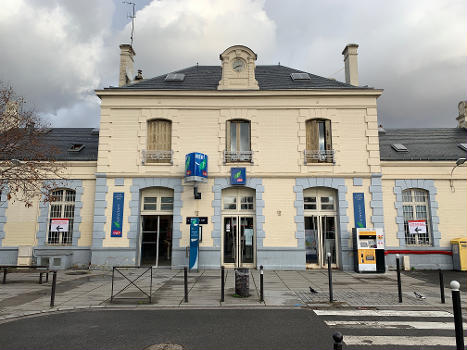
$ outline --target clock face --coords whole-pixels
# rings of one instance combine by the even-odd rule
[[[245,61],[239,58],[235,58],[232,62],[232,67],[234,71],[239,72],[243,71],[245,67]]]

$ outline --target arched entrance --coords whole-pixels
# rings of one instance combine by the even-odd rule
[[[337,244],[338,246],[337,219],[337,191],[330,188],[318,187],[314,187],[303,190],[304,206],[305,240],[306,254],[306,264],[307,268],[322,268],[327,266],[327,253],[331,253],[332,266],[337,268],[338,264]]]
[[[172,256],[173,208],[174,194],[172,189],[160,187],[153,187],[141,190],[140,210],[141,218],[140,222],[141,226],[140,229],[141,235],[140,240],[141,244],[140,265],[165,266],[171,266]]]
[[[253,189],[241,187],[243,188],[226,188],[222,192],[222,265],[228,267],[246,267],[251,268],[255,267],[256,257],[256,253],[255,202],[255,192]]]

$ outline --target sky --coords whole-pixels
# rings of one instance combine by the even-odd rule
[[[220,65],[219,54],[233,44],[246,45],[258,55],[257,64],[279,64],[344,81],[342,49],[349,43],[359,44],[359,83],[384,90],[378,101],[378,120],[386,128],[435,127],[456,127],[457,102],[467,99],[467,42],[466,0],[458,0],[261,0],[132,0],[136,5],[135,31],[134,35],[135,69],[142,69],[145,79],[194,65]],[[53,127],[98,127],[100,101],[93,90],[118,85],[119,43],[129,43],[131,7],[120,0],[2,0],[0,15],[0,81],[10,85]]]

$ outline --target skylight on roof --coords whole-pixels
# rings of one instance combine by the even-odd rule
[[[84,150],[85,145],[83,144],[72,144],[68,150],[68,152],[80,152],[83,148]]]
[[[465,151],[467,151],[467,143],[462,143],[458,144],[458,147]]]
[[[180,73],[170,73],[166,75],[165,80],[165,81],[170,82],[177,82],[184,81],[185,75],[186,74]]]
[[[399,144],[392,144],[391,146],[395,151],[400,152],[408,152],[408,151],[407,147],[402,144],[398,143]]]
[[[308,73],[298,72],[294,72],[296,73],[291,73],[290,75],[293,81],[301,80],[311,80],[311,78],[309,74]]]

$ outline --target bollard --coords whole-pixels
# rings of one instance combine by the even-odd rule
[[[150,285],[149,300],[149,304],[153,303],[152,302],[152,287],[153,273],[152,268],[151,266],[150,275]]]
[[[342,333],[338,332],[337,332],[333,334],[334,345],[333,349],[336,350],[342,350],[343,348],[343,343],[342,345],[343,340],[343,336]]]
[[[113,266],[112,272],[112,276],[111,291],[111,302],[113,302],[113,294],[114,284],[114,280],[115,266]]]
[[[188,289],[187,272],[187,267],[184,267],[184,297],[184,301],[187,302],[188,302]]]
[[[329,301],[332,303],[334,301],[333,294],[332,275],[331,262],[331,253],[329,252],[328,251],[327,256],[328,271],[329,287]]]
[[[42,284],[43,272],[40,272],[39,280],[39,284]]]
[[[54,307],[55,295],[56,289],[57,271],[53,271],[52,285],[51,294],[50,306],[51,308]]]
[[[46,272],[46,281],[44,282],[48,283],[49,279],[49,272]]]
[[[398,292],[399,303],[402,303],[402,293],[401,284],[400,267],[400,258],[399,254],[396,254],[396,260],[397,274]]]
[[[224,302],[224,291],[225,275],[225,267],[223,266],[221,266],[221,300],[219,301]]]
[[[464,350],[463,322],[462,315],[461,307],[460,292],[459,287],[460,289],[460,283],[454,280],[450,282],[450,287],[452,291],[452,298],[454,318],[455,325],[456,345],[456,350]]]
[[[261,264],[260,269],[260,302],[263,302],[264,300],[264,289],[263,278],[264,274],[263,270],[263,266]]]
[[[443,273],[441,269],[439,269],[439,275],[440,291],[441,303],[445,304],[445,300],[444,283],[444,278]]]
[[[1,283],[6,284],[7,269],[8,268],[4,268],[3,271],[3,282]]]

